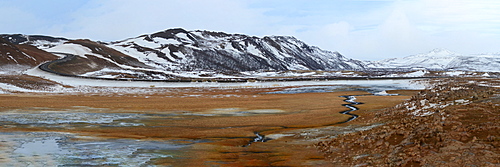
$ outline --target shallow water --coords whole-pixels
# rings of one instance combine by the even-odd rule
[[[371,94],[374,94],[388,90],[392,90],[415,89],[423,89],[418,84],[398,83],[380,84],[376,84],[364,83],[357,85],[336,85],[314,86],[305,86],[293,88],[289,88],[279,91],[269,92],[266,94],[286,94],[309,93],[318,93],[329,92],[350,91],[365,91]]]

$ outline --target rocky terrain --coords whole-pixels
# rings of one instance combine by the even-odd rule
[[[317,143],[316,147],[336,166],[500,166],[500,146],[500,92],[498,80],[480,79],[475,80],[454,78],[456,79],[438,80],[430,83],[435,84],[432,88],[422,91],[407,101],[396,106],[377,113],[374,119],[368,120],[367,123],[384,123],[380,126],[369,130],[340,135],[335,138]]]

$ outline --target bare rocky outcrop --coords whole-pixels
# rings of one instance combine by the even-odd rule
[[[496,166],[500,165],[500,113],[500,89],[484,85],[489,84],[498,84],[498,80],[479,80],[451,79],[440,83],[430,89],[421,92],[402,104],[378,113],[373,122],[384,122],[384,125],[365,131],[341,135],[328,141],[318,142],[316,146],[333,164],[343,166],[469,166]]]

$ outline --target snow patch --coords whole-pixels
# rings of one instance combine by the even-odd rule
[[[390,94],[385,91],[387,90],[385,90],[380,92],[374,93],[374,95],[379,96],[395,96],[399,94]]]
[[[452,71],[444,73],[449,76],[457,76],[465,74],[465,72],[463,71]]]
[[[64,45],[59,45],[45,50],[48,52],[55,52],[71,54],[81,56],[79,57],[88,58],[84,55],[90,54],[88,55],[94,55],[94,53],[92,53],[91,49],[88,48],[81,45],[75,44],[62,44]]]

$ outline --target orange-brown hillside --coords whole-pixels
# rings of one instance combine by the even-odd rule
[[[0,39],[0,65],[16,65],[35,66],[47,61],[56,60],[58,57],[52,54],[42,50],[30,45],[23,45],[25,44],[17,45],[13,44],[1,38]]]

